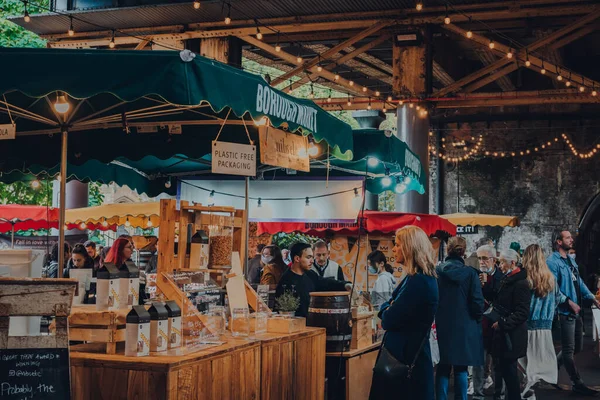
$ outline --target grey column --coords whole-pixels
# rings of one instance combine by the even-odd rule
[[[414,108],[405,105],[397,109],[397,135],[400,140],[404,141],[413,152],[419,156],[422,165],[424,169],[425,179],[425,188],[426,192],[422,195],[414,191],[411,191],[400,195],[396,195],[396,212],[423,213],[429,213],[429,187],[428,183],[429,177],[429,159],[428,144],[429,118],[420,116],[418,111]]]

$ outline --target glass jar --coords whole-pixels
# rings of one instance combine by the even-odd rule
[[[214,268],[214,269],[231,267],[231,263],[233,247],[234,218],[231,214],[215,213],[210,213],[210,224],[208,228],[210,245],[209,254],[209,268]]]

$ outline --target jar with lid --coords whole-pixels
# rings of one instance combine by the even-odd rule
[[[234,219],[232,213],[223,213],[211,212],[209,216],[210,225],[208,227],[210,248],[209,251],[209,267],[214,269],[231,267],[231,263],[233,247]]]

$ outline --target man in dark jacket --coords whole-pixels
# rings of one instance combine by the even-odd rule
[[[254,257],[249,260],[248,267],[248,272],[247,281],[251,284],[260,284],[261,273],[263,266],[261,263],[262,252],[265,246],[264,244],[258,244],[256,249],[256,253]]]
[[[491,309],[484,315],[493,322],[492,327],[494,331],[492,346],[492,355],[494,360],[496,375],[496,385],[504,380],[507,393],[506,400],[521,400],[520,384],[517,369],[517,360],[527,355],[528,337],[527,320],[529,316],[531,297],[531,290],[528,283],[526,271],[518,267],[520,257],[516,251],[510,249],[503,252],[500,256],[500,268],[505,275]]]
[[[436,376],[436,384],[437,400],[446,400],[448,396],[449,376],[453,368],[455,383],[454,388],[456,398],[466,399],[468,386],[468,366],[481,367],[484,363],[484,355],[481,328],[481,321],[484,305],[484,300],[477,270],[465,265],[463,257],[466,251],[466,240],[461,237],[451,237],[448,242],[448,255],[446,262],[437,267],[439,294],[439,304],[436,316],[436,325],[440,355],[440,361]]]
[[[485,302],[484,310],[487,310],[490,305],[495,299],[500,287],[500,283],[505,276],[500,269],[496,267],[497,261],[497,251],[493,245],[488,244],[478,248],[476,253],[478,259],[480,272],[479,277]],[[495,383],[491,377],[491,358],[490,354],[491,350],[493,332],[490,321],[485,318],[482,321],[483,341],[486,360],[484,367],[473,367],[473,400],[485,400],[484,390],[492,386]],[[504,386],[502,382],[498,382],[495,389],[495,396],[502,399],[504,395]]]

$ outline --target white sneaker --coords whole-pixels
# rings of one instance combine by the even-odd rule
[[[484,383],[484,390],[486,390],[492,386],[493,386],[494,383],[492,378],[490,377],[492,376],[488,376],[485,382]]]
[[[470,382],[467,393],[469,395],[473,395],[474,393],[474,389],[473,382]]]

